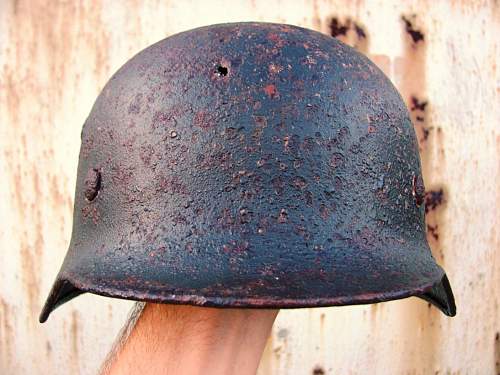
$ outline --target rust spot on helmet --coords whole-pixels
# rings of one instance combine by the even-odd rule
[[[195,126],[199,127],[206,130],[207,129],[212,128],[214,125],[214,121],[211,115],[205,111],[200,111],[198,112],[197,112],[194,118],[194,122]]]
[[[85,198],[90,202],[96,198],[101,187],[101,174],[99,170],[95,168],[91,168],[87,173],[84,184],[86,188],[84,194]]]
[[[281,223],[286,223],[288,220],[288,214],[286,209],[281,209],[278,216],[278,222]]]
[[[265,86],[263,90],[270,98],[275,98],[279,96],[278,90],[274,84],[269,84]]]
[[[274,63],[270,63],[272,64],[269,64],[268,69],[270,74],[274,75],[275,74],[279,74],[282,70],[283,72],[283,66]]]

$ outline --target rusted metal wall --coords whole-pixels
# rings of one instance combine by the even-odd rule
[[[258,374],[500,374],[500,214],[500,77],[497,65],[500,60],[500,4],[496,1],[276,1],[266,0],[244,1],[26,1],[0,1],[0,374],[94,374],[123,322],[131,303],[85,295],[58,310],[44,326],[37,323],[38,313],[64,255],[70,238],[72,207],[81,126],[97,94],[113,72],[133,54],[157,40],[186,29],[212,23],[249,20],[284,22],[313,28],[338,37],[370,56],[397,85],[410,109],[419,138],[427,189],[428,235],[435,257],[447,270],[456,294],[458,317],[449,320],[423,302],[412,299],[368,306],[281,311],[263,357]]]

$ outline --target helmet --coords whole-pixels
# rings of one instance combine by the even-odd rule
[[[447,277],[434,260],[426,240],[423,203],[424,193],[416,136],[403,101],[386,76],[364,56],[331,37],[299,27],[265,23],[234,23],[204,27],[174,35],[148,47],[126,63],[107,83],[84,124],[78,170],[72,236],[68,252],[40,317],[43,323],[54,308],[84,292],[134,300],[221,307],[291,308],[371,303],[414,296],[430,301],[448,315],[456,314],[453,296]]]

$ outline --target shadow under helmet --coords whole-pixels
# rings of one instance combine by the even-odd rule
[[[39,320],[44,322],[55,307],[84,292],[134,300],[221,307],[291,308],[372,303],[414,296],[425,299],[452,317],[455,313],[454,299],[447,277],[432,257],[426,238],[424,218],[424,191],[416,136],[406,108],[398,92],[382,72],[364,56],[334,38],[299,27],[265,23],[234,23],[204,27],[174,35],[150,46],[128,61],[105,85],[83,127],[75,200],[72,237],[69,250]]]

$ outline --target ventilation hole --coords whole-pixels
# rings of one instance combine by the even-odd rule
[[[227,76],[228,72],[228,68],[224,66],[221,66],[221,65],[217,67],[217,72],[219,76]]]

